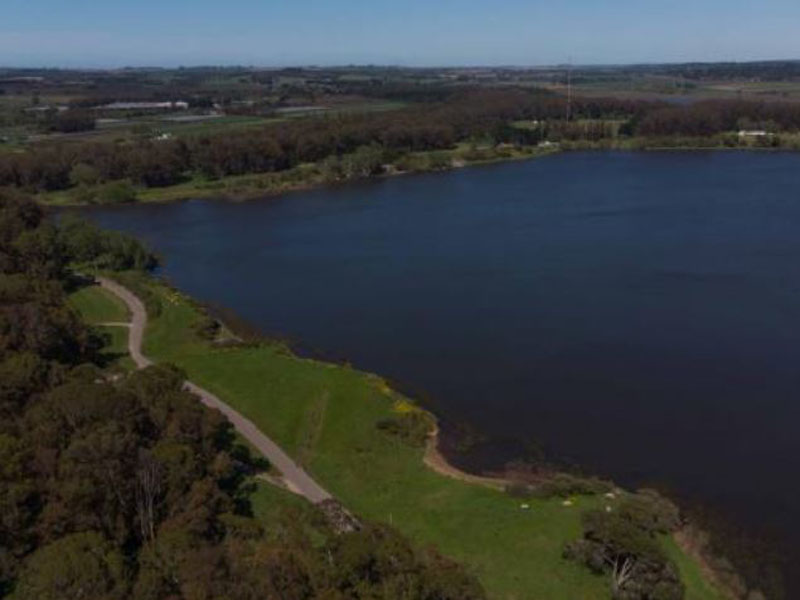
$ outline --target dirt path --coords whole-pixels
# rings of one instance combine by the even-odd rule
[[[249,420],[211,393],[187,380],[185,388],[198,396],[205,406],[219,410],[231,421],[237,431],[265,456],[274,467],[280,471],[288,488],[305,497],[315,505],[332,499],[331,495],[318,484],[275,443],[265,435]],[[138,297],[125,287],[107,278],[96,277],[100,285],[123,300],[130,310],[131,316],[129,340],[129,354],[138,368],[143,368],[155,364],[142,353],[143,337],[147,322],[147,315],[144,305]]]
[[[438,427],[435,427],[433,431],[429,436],[426,445],[423,461],[430,469],[441,475],[454,479],[495,489],[502,490],[511,482],[507,479],[474,475],[461,470],[449,463],[445,457],[438,451]]]

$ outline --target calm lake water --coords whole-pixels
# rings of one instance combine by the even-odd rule
[[[270,334],[286,336],[407,385],[430,402],[449,423],[466,421],[497,443],[472,459],[498,463],[521,453],[530,442],[628,486],[657,482],[687,500],[713,506],[746,531],[779,530],[785,546],[798,555],[790,540],[800,538],[799,346],[800,342],[800,155],[779,153],[674,153],[579,153],[447,173],[395,178],[244,203],[211,201],[89,210],[85,213],[103,225],[140,235],[165,257],[164,273],[180,288],[199,299],[226,305]]]

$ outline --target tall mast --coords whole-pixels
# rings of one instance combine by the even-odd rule
[[[571,56],[568,63],[567,74],[567,97],[566,116],[566,120],[570,122],[571,116],[572,90],[571,85],[571,70],[572,72]]]

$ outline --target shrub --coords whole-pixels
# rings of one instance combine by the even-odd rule
[[[621,516],[639,528],[650,533],[668,533],[676,531],[681,525],[680,513],[677,507],[671,502],[652,490],[641,490],[635,495],[626,498],[621,504],[618,510]]]
[[[582,538],[567,544],[564,550],[564,557],[584,565],[596,574],[610,574],[612,597],[616,600],[681,600],[684,596],[684,590],[677,569],[667,558],[657,541],[656,532],[668,522],[672,512],[666,509],[665,501],[649,492],[628,498],[618,510],[611,512],[595,510],[584,513],[582,520],[584,533]],[[667,519],[663,523],[659,519]]]
[[[565,497],[575,495],[589,495],[606,493],[612,490],[614,486],[610,483],[596,478],[583,478],[565,473],[559,473],[537,486],[533,490],[533,495],[540,498]]]
[[[135,202],[137,198],[136,191],[131,182],[127,180],[122,180],[109,183],[100,188],[97,197],[98,202],[110,204],[118,204]]]
[[[595,574],[602,574],[606,572],[608,568],[607,559],[603,546],[592,541],[582,538],[569,543],[566,546],[563,553],[563,557],[567,559],[578,563],[587,567]]]
[[[427,165],[430,170],[445,170],[452,167],[452,159],[448,152],[431,152],[427,158]]]
[[[636,557],[662,561],[666,559],[654,536],[647,531],[640,528],[618,512],[605,512],[598,510],[592,510],[582,514],[582,521],[585,539],[602,545],[605,551],[612,556],[621,555],[628,555]]]
[[[131,269],[148,270],[157,266],[157,258],[151,253],[136,239],[124,233],[103,230],[87,221],[67,216],[62,221],[59,231],[59,240],[64,256],[73,263],[90,265],[96,268],[119,271]]]
[[[78,163],[72,167],[69,175],[69,179],[72,184],[78,186],[89,186],[97,184],[100,179],[100,173],[98,169],[90,165],[83,163]]]
[[[212,340],[216,338],[220,330],[220,323],[215,319],[209,316],[205,316],[193,325],[193,329],[199,337],[205,340]]]
[[[69,192],[71,199],[75,202],[83,204],[91,204],[97,202],[97,189],[93,187],[81,184],[71,189]]]
[[[514,498],[530,498],[533,492],[533,487],[523,482],[514,481],[508,483],[505,487],[505,493]]]
[[[483,161],[492,158],[492,154],[489,149],[483,148],[472,147],[465,151],[462,156],[465,160],[470,161]]]
[[[412,446],[419,447],[424,446],[432,427],[431,419],[427,414],[419,410],[415,410],[404,414],[380,420],[376,425],[378,429],[389,435],[397,437],[405,443]]]
[[[421,156],[412,154],[405,154],[396,158],[393,163],[396,169],[401,172],[415,172],[428,170],[427,161],[422,158]]]

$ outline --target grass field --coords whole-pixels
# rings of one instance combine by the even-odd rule
[[[115,322],[128,322],[129,314],[126,306],[119,298],[97,285],[89,285],[81,288],[69,296],[69,303],[79,314],[86,323],[93,324]]]
[[[95,330],[106,338],[107,342],[100,351],[100,358],[106,367],[112,367],[127,370],[133,370],[135,365],[128,354],[128,328],[121,326],[100,325],[106,323],[127,323],[130,317],[126,305],[114,295],[97,285],[89,285],[80,288],[69,295],[68,304],[78,313],[85,322],[93,326]]]
[[[108,342],[102,349],[102,360],[106,361],[106,366],[117,368],[127,371],[131,371],[135,369],[135,365],[128,353],[128,329],[124,327],[112,326],[102,326],[97,328],[101,333],[107,336]]]
[[[177,135],[194,135],[211,134],[226,131],[231,132],[285,121],[285,118],[275,117],[271,118],[240,116],[226,116],[217,118],[194,122],[185,122],[162,120],[151,124],[154,130]]]
[[[580,511],[600,504],[601,498],[580,496],[570,508],[558,500],[529,500],[530,510],[521,510],[520,502],[499,491],[442,477],[423,466],[421,449],[410,447],[378,431],[375,422],[392,414],[400,397],[389,389],[380,378],[343,367],[294,357],[278,345],[216,349],[194,337],[191,325],[200,316],[190,301],[156,285],[164,307],[161,316],[149,323],[145,351],[150,357],[184,367],[191,379],[215,393],[246,415],[294,456],[302,455],[311,472],[350,509],[365,518],[391,523],[422,546],[436,545],[443,553],[461,561],[478,576],[493,599],[591,600],[609,597],[608,581],[560,558],[564,543],[580,536]],[[691,600],[708,600],[719,597],[704,581],[696,564],[681,553],[670,540],[664,546],[680,567]],[[299,500],[260,484],[253,500],[256,515],[298,506]],[[98,305],[82,300],[85,307]]]
[[[782,101],[795,102],[800,101],[800,82],[792,81],[704,80],[685,80],[681,78],[662,75],[645,75],[643,76],[611,77],[594,81],[573,83],[572,91],[576,96],[593,97],[610,97],[649,100],[668,100],[677,97],[698,101],[703,100],[730,100],[735,99],[753,101]],[[542,87],[558,93],[565,94],[567,90],[565,72],[563,80],[543,83]]]
[[[713,598],[725,598],[717,592],[704,576],[698,564],[690,558],[682,551],[671,537],[664,537],[662,544],[667,556],[676,564],[680,572],[682,580],[686,586],[687,590],[687,600]]]

